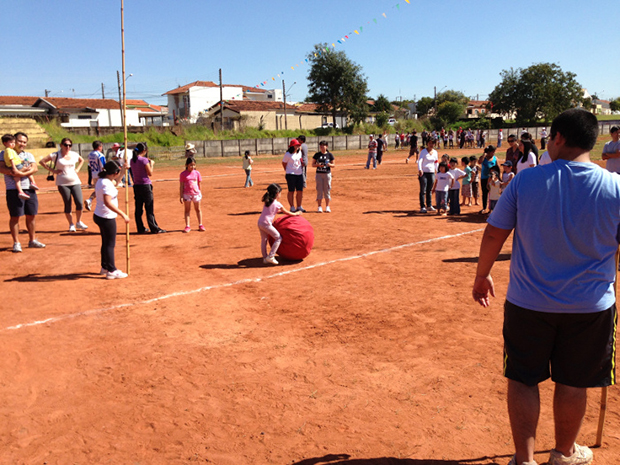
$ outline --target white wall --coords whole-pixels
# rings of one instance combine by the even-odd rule
[[[120,109],[99,109],[98,113],[87,113],[69,114],[69,122],[65,123],[61,123],[61,126],[66,127],[122,127],[122,121]],[[143,124],[139,116],[139,110],[133,109],[128,109],[126,114],[128,126],[142,126]],[[90,116],[90,119],[79,118],[79,116]]]

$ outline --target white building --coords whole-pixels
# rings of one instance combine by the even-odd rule
[[[219,85],[211,81],[195,81],[195,82],[182,86],[164,93],[168,98],[168,117],[171,121],[186,120],[192,123],[196,121],[198,117],[205,113],[214,105],[220,101],[220,89]],[[282,101],[282,90],[266,90],[248,86],[224,84],[222,87],[222,97],[223,101],[246,100],[271,101]]]

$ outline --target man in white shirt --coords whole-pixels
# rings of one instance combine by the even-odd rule
[[[418,173],[420,185],[420,213],[427,213],[427,205],[428,207],[428,211],[437,211],[432,205],[431,195],[432,197],[432,188],[434,183],[438,160],[438,155],[436,150],[434,150],[434,140],[429,139],[426,147],[420,153],[418,161]]]

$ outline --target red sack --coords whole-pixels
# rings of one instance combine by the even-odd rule
[[[314,233],[313,228],[309,222],[301,216],[294,216],[284,215],[279,217],[274,221],[273,225],[282,237],[282,241],[277,251],[278,256],[291,260],[302,260],[308,256],[312,249],[314,241]],[[269,240],[270,246],[275,241],[270,235]]]

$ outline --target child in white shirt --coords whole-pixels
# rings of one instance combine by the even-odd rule
[[[432,189],[432,193],[435,193],[436,199],[436,207],[438,215],[446,216],[448,191],[454,182],[454,177],[448,171],[448,166],[445,162],[441,162],[438,166],[438,169]]]

